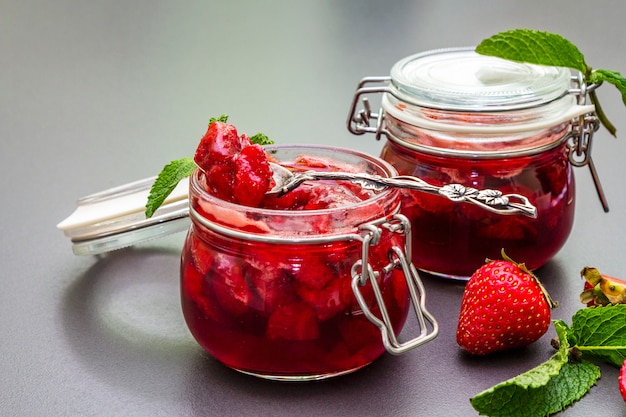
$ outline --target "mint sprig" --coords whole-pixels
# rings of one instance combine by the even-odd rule
[[[608,363],[616,367],[621,367],[626,357],[626,304],[617,304],[617,305],[593,307],[579,310],[572,318],[572,323],[570,340],[586,359]]]
[[[620,368],[626,357],[626,304],[613,305],[580,309],[573,315],[571,328],[562,320],[553,321],[559,341],[558,351],[546,362],[522,374],[494,386],[480,393],[470,400],[473,407],[483,415],[494,416],[544,417],[562,410],[584,396],[600,377],[600,369],[592,362],[604,362]]]
[[[181,180],[189,176],[197,166],[192,158],[182,158],[177,160],[172,161],[163,168],[153,184],[147,200],[145,214],[147,219],[152,217],[157,210],[176,187]]]
[[[166,165],[164,167],[157,177],[150,190],[145,209],[145,214],[146,218],[152,217],[156,211],[163,203],[175,188],[181,180],[191,175],[191,173],[198,167],[192,158],[185,157],[177,160],[172,161]],[[274,144],[275,143],[264,134],[258,133],[249,138],[251,142],[262,146]],[[210,117],[208,126],[215,122],[220,122],[227,123],[228,115],[224,114],[216,118]]]
[[[257,144],[262,146],[265,145],[269,145],[274,144],[274,142],[264,134],[260,133],[256,134],[249,138],[253,144]]]
[[[595,365],[586,361],[573,362],[569,360],[569,349],[567,325],[561,322],[554,322],[560,345],[558,351],[546,362],[522,374],[496,385],[489,389],[477,395],[470,400],[472,405],[480,414],[489,416],[542,417],[558,412],[583,397],[600,376],[600,369]]]
[[[230,117],[226,114],[223,114],[216,118],[212,117],[209,120],[209,126],[214,122],[221,122],[225,123],[228,121],[228,117]]]
[[[493,56],[513,61],[540,65],[564,67],[573,69],[581,72],[588,83],[599,85],[606,82],[614,85],[621,93],[622,101],[626,106],[626,79],[619,72],[601,69],[594,69],[586,63],[583,55],[577,47],[568,40],[557,34],[529,29],[516,29],[497,34],[482,41],[476,48],[476,52],[483,55]],[[590,102],[595,105],[598,119],[612,135],[616,137],[616,128],[607,118],[600,104],[595,89],[589,92]]]

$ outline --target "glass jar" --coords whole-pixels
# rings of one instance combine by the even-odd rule
[[[423,307],[423,288],[407,253],[410,224],[399,212],[400,192],[390,188],[370,193],[363,201],[333,208],[295,211],[253,208],[230,203],[208,194],[203,185],[204,175],[196,170],[190,178],[189,197],[191,224],[183,249],[181,261],[182,310],[191,333],[212,356],[227,366],[242,372],[269,379],[286,380],[321,379],[354,371],[370,363],[387,351],[398,354],[436,337],[437,324]],[[386,177],[396,174],[392,166],[377,158],[340,148],[304,146],[267,147],[272,157],[282,164],[289,164],[299,156],[328,159],[342,167]],[[412,300],[420,325],[431,323],[418,337],[402,343],[396,338],[407,318]]]
[[[428,194],[403,190],[402,213],[410,219],[413,229],[412,258],[416,268],[441,276],[466,279],[489,258],[499,258],[502,248],[511,257],[533,269],[541,267],[562,248],[572,230],[575,204],[575,187],[572,165],[574,144],[583,128],[597,127],[593,106],[584,105],[584,97],[574,94],[572,74],[569,69],[522,64],[476,54],[472,47],[431,51],[407,57],[392,66],[390,77],[369,77],[362,81],[355,95],[348,122],[349,131],[356,134],[375,133],[377,138],[387,136],[380,157],[393,165],[401,175],[413,175],[435,185],[453,182],[476,188],[493,188],[503,192],[524,195],[538,209],[536,218],[488,213],[468,204],[457,204]],[[368,100],[364,98],[365,109],[356,114],[357,101],[364,95],[382,93],[380,114],[372,114]],[[376,119],[376,127],[370,127],[370,122]]]

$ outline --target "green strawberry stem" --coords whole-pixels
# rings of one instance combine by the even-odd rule
[[[513,260],[506,254],[504,249],[501,250],[501,255],[503,259],[512,263],[517,266],[521,270],[529,275],[533,278],[540,288],[548,304],[551,309],[558,307],[558,302],[552,299],[550,295],[547,290],[540,281],[538,277],[527,268],[524,263],[519,263]]]
[[[589,267],[584,267],[581,271],[581,276],[594,287],[601,281],[602,277],[598,269],[597,268]]]

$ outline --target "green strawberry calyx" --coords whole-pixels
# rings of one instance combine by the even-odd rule
[[[581,277],[585,279],[586,283],[584,291],[580,295],[580,301],[588,306],[595,305],[626,304],[626,281],[603,274],[595,267],[584,267],[581,271]]]
[[[558,307],[558,302],[552,298],[547,290],[543,285],[539,279],[533,272],[528,269],[524,263],[519,263],[510,258],[506,253],[504,249],[501,249],[501,255],[502,259],[506,261],[511,263],[519,268],[523,272],[531,276],[540,288],[545,298],[548,305],[551,309]]]

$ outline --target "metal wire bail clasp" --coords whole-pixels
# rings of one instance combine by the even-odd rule
[[[400,354],[419,346],[433,339],[438,335],[439,327],[435,319],[427,310],[425,304],[425,290],[417,271],[410,259],[411,250],[410,225],[409,221],[404,215],[396,214],[389,218],[379,222],[369,223],[361,227],[364,237],[362,244],[362,257],[352,266],[352,289],[361,308],[366,317],[381,330],[383,345],[388,352],[395,355]],[[379,276],[386,274],[397,268],[401,269],[405,278],[413,307],[419,327],[419,335],[405,342],[400,342],[394,329],[377,280]],[[390,250],[390,263],[378,271],[374,271],[369,262],[369,248],[379,243],[383,232],[396,233],[404,236],[404,247],[393,246]],[[380,317],[376,316],[369,307],[360,289],[367,285],[371,285],[380,313]]]
[[[588,166],[599,198],[605,212],[609,212],[609,206],[600,181],[595,165],[591,156],[592,141],[594,133],[599,129],[600,123],[595,113],[589,113],[580,116],[572,121],[568,144],[569,152],[568,157],[571,164],[576,167]],[[598,84],[587,85],[582,73],[572,77],[572,81],[578,86],[570,90],[570,93],[577,95],[578,105],[584,105],[587,101],[587,94],[597,88]]]
[[[361,135],[365,133],[374,133],[376,140],[380,140],[381,136],[386,133],[383,127],[384,111],[381,107],[377,113],[372,111],[369,99],[365,96],[369,94],[385,93],[390,92],[389,85],[391,79],[388,75],[380,77],[365,77],[358,84],[350,109],[347,122],[347,127],[350,132],[356,135]],[[361,110],[357,111],[357,107],[361,98],[363,106]],[[375,125],[371,126],[375,120]]]

